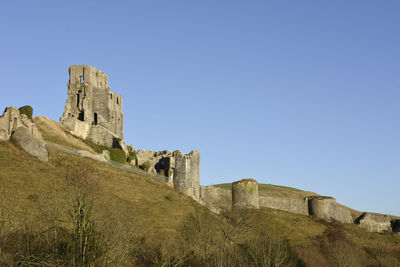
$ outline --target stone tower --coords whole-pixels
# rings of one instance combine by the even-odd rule
[[[71,119],[73,121],[78,120],[83,122],[90,126],[100,126],[106,129],[118,138],[123,139],[123,130],[122,97],[111,91],[108,82],[108,78],[107,74],[91,66],[85,65],[74,65],[69,67],[68,96],[63,115],[60,119],[61,123],[70,127],[76,130],[75,123],[71,123]],[[82,138],[87,138],[83,134]],[[83,125],[79,128],[85,128]]]
[[[193,151],[188,154],[184,154],[178,150],[174,152],[175,162],[175,167],[174,171],[173,180],[174,188],[186,195],[190,196],[199,202],[200,196],[200,151]]]
[[[242,180],[232,183],[232,209],[252,208],[256,208],[255,209],[259,208],[259,207],[258,184],[256,180],[252,179],[242,179]]]

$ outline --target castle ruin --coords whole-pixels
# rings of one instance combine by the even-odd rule
[[[91,66],[85,65],[74,65],[69,67],[68,96],[62,117],[60,118],[60,122],[70,130],[73,134],[82,138],[90,140],[97,144],[109,147],[114,147],[117,139],[123,140],[123,128],[124,124],[122,110],[122,97],[111,91],[108,82],[108,78],[107,74]]]
[[[200,151],[195,151],[185,154],[178,150],[173,152],[166,150],[157,152],[148,150],[136,150],[136,159],[130,163],[136,166],[142,166],[146,163],[148,172],[159,174],[168,178],[169,185],[184,194],[203,204],[213,211],[218,212],[234,209],[267,207],[315,217],[330,221],[338,221],[344,223],[352,223],[353,221],[349,210],[339,205],[334,198],[321,196],[311,196],[303,199],[283,197],[263,196],[258,196],[258,182],[253,179],[244,179],[233,183],[230,191],[225,189],[209,186],[200,186]],[[91,66],[85,65],[74,65],[69,68],[68,98],[60,121],[72,134],[100,145],[108,147],[119,147],[128,152],[123,140],[123,126],[122,97],[111,91],[108,82],[108,76],[103,72]],[[392,230],[399,232],[400,225],[399,221],[392,221],[387,215],[376,215],[364,213],[355,222],[362,227],[373,232],[380,232]],[[0,133],[0,139],[5,139],[11,135],[11,122],[16,112],[10,108],[0,120],[3,129]]]

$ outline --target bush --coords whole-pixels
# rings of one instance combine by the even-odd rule
[[[130,152],[129,152],[128,156],[128,160],[127,160],[129,164],[131,161],[137,160],[136,159],[136,152],[134,151]]]
[[[145,162],[138,167],[143,170],[148,171],[150,167],[150,163],[149,162]]]
[[[117,162],[122,163],[126,163],[126,156],[125,152],[120,149],[116,148],[111,148],[110,150],[109,148],[110,155],[110,159]]]
[[[33,112],[33,108],[31,106],[27,105],[26,105],[24,106],[23,106],[19,108],[20,114],[24,114],[30,119],[32,119]]]

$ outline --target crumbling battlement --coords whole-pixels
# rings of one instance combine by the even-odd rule
[[[68,95],[63,114],[60,119],[61,123],[71,130],[71,133],[85,139],[88,138],[92,141],[100,145],[111,146],[115,143],[115,139],[123,139],[123,130],[124,124],[122,110],[122,97],[111,91],[108,82],[108,76],[103,72],[91,66],[85,65],[74,65],[69,68]]]
[[[157,173],[168,177],[169,184],[179,191],[186,195],[190,196],[196,200],[200,199],[200,151],[193,151],[188,154],[184,154],[179,150],[172,152],[168,150],[160,151],[159,152],[148,150],[136,150],[136,165],[140,166],[145,163],[149,163],[149,167],[148,171],[152,173]]]

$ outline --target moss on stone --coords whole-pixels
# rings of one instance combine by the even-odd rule
[[[253,185],[247,186],[246,184],[246,189],[249,194],[252,195],[253,195],[255,190],[255,186]]]

